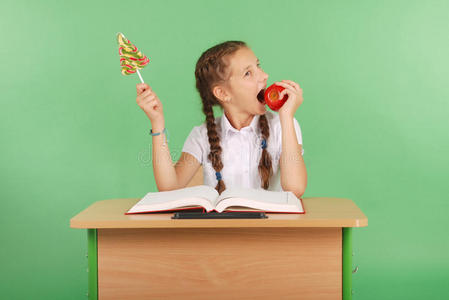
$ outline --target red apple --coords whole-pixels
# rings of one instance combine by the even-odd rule
[[[277,84],[273,84],[267,88],[264,94],[264,98],[266,103],[270,109],[274,111],[278,111],[287,100],[288,99],[288,95],[286,93],[282,99],[280,99],[280,94],[285,88],[281,86],[275,85]]]

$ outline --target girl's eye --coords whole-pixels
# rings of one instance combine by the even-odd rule
[[[246,76],[252,71],[248,71],[245,73],[245,77]],[[260,64],[261,63],[257,64],[257,67],[260,68]]]

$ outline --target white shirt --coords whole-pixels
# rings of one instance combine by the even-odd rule
[[[262,139],[258,124],[260,115],[255,115],[250,125],[243,128],[239,131],[231,125],[225,114],[222,116],[215,118],[217,132],[220,137],[220,145],[222,149],[221,160],[222,158],[223,168],[220,173],[225,184],[226,188],[237,187],[244,187],[248,188],[261,189],[261,179],[258,171],[258,167],[262,151],[261,145]],[[203,166],[204,184],[215,187],[217,183],[215,171],[207,157],[210,151],[210,145],[208,141],[206,122],[201,125],[194,127],[185,141],[182,151],[190,154],[196,158]],[[265,114],[269,125],[270,135],[267,141],[267,149],[271,156],[272,160],[273,174],[271,178],[268,190],[277,191],[281,191],[279,161],[282,149],[282,134],[279,115],[267,110]],[[297,120],[294,118],[294,126],[298,143],[302,145],[302,136],[300,127]],[[302,149],[302,156],[304,153],[304,149]]]

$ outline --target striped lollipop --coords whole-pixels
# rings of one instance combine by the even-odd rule
[[[122,33],[118,33],[117,38],[119,46],[120,64],[122,71],[121,71],[123,75],[128,75],[133,74],[137,72],[142,83],[144,82],[140,74],[139,69],[143,69],[149,62],[148,57],[143,54],[127,39],[125,37]]]

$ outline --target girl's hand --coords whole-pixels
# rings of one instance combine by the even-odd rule
[[[151,121],[151,123],[161,121],[163,120],[163,109],[162,104],[157,95],[153,91],[148,84],[144,83],[140,83],[136,85],[137,92],[137,96],[136,101],[139,106],[146,114]]]
[[[278,111],[280,117],[284,116],[293,117],[298,107],[302,104],[303,100],[303,92],[298,83],[288,80],[283,80],[280,82],[275,82],[275,84],[281,86],[285,88],[280,94],[280,99],[282,99],[286,93],[288,95],[288,99],[284,104]]]

